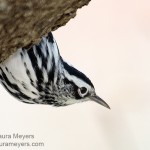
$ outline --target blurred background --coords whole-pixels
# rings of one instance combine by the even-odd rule
[[[71,20],[66,26],[62,27],[53,33],[58,44],[61,54],[65,59],[87,75],[92,81],[94,83],[97,94],[107,102],[111,106],[111,111],[93,102],[87,102],[73,105],[66,107],[55,108],[55,107],[40,105],[30,105],[22,103],[18,101],[7,93],[0,84],[0,117],[1,121],[0,126],[0,135],[16,133],[23,134],[35,134],[34,142],[45,142],[45,147],[40,147],[41,150],[101,150],[150,150],[150,61],[150,1],[146,0],[128,0],[124,1],[114,0],[92,0],[88,7],[79,10],[76,18]],[[19,149],[26,149],[31,150],[40,148],[38,147],[23,147]],[[0,149],[12,149],[12,147],[3,147]],[[0,141],[7,141],[4,139],[0,139]]]

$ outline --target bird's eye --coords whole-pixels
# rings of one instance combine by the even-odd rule
[[[87,91],[88,90],[84,87],[81,87],[80,90],[82,94],[86,93]]]
[[[78,94],[82,97],[84,97],[88,92],[87,88],[86,87],[82,87],[78,89]]]

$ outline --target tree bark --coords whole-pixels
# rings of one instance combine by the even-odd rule
[[[82,7],[83,6],[88,4],[90,0],[0,0],[0,62],[4,61],[7,58],[19,48],[24,47],[29,47],[34,44],[37,44],[42,36],[47,34],[48,32],[53,31],[60,27],[61,26],[66,24],[71,18],[75,17],[77,9]]]

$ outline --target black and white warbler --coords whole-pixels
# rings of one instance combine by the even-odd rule
[[[59,52],[57,44],[53,37],[52,33],[49,33],[47,37],[43,37],[40,43],[31,47],[27,50],[26,48],[21,48],[2,63],[0,65],[0,78],[2,85],[6,88],[9,93],[21,101],[26,103],[33,104],[48,104],[56,106],[64,106],[80,102],[91,100],[97,102],[105,107],[109,108],[108,104],[101,99],[101,98],[96,95],[94,87],[92,83],[89,78],[88,78],[82,73],[64,61]]]

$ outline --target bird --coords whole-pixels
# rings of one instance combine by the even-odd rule
[[[94,101],[100,104],[105,107],[110,109],[109,105],[102,99],[98,96],[96,94],[94,86],[90,79],[83,73],[68,63],[61,57],[58,46],[51,32],[47,36],[43,36],[38,44],[35,44],[28,48],[24,47],[20,48],[14,53],[1,63],[0,64],[0,82],[9,93],[20,101],[25,103],[32,104],[43,104],[55,106],[59,107],[60,106],[65,106],[81,102],[88,101]]]

